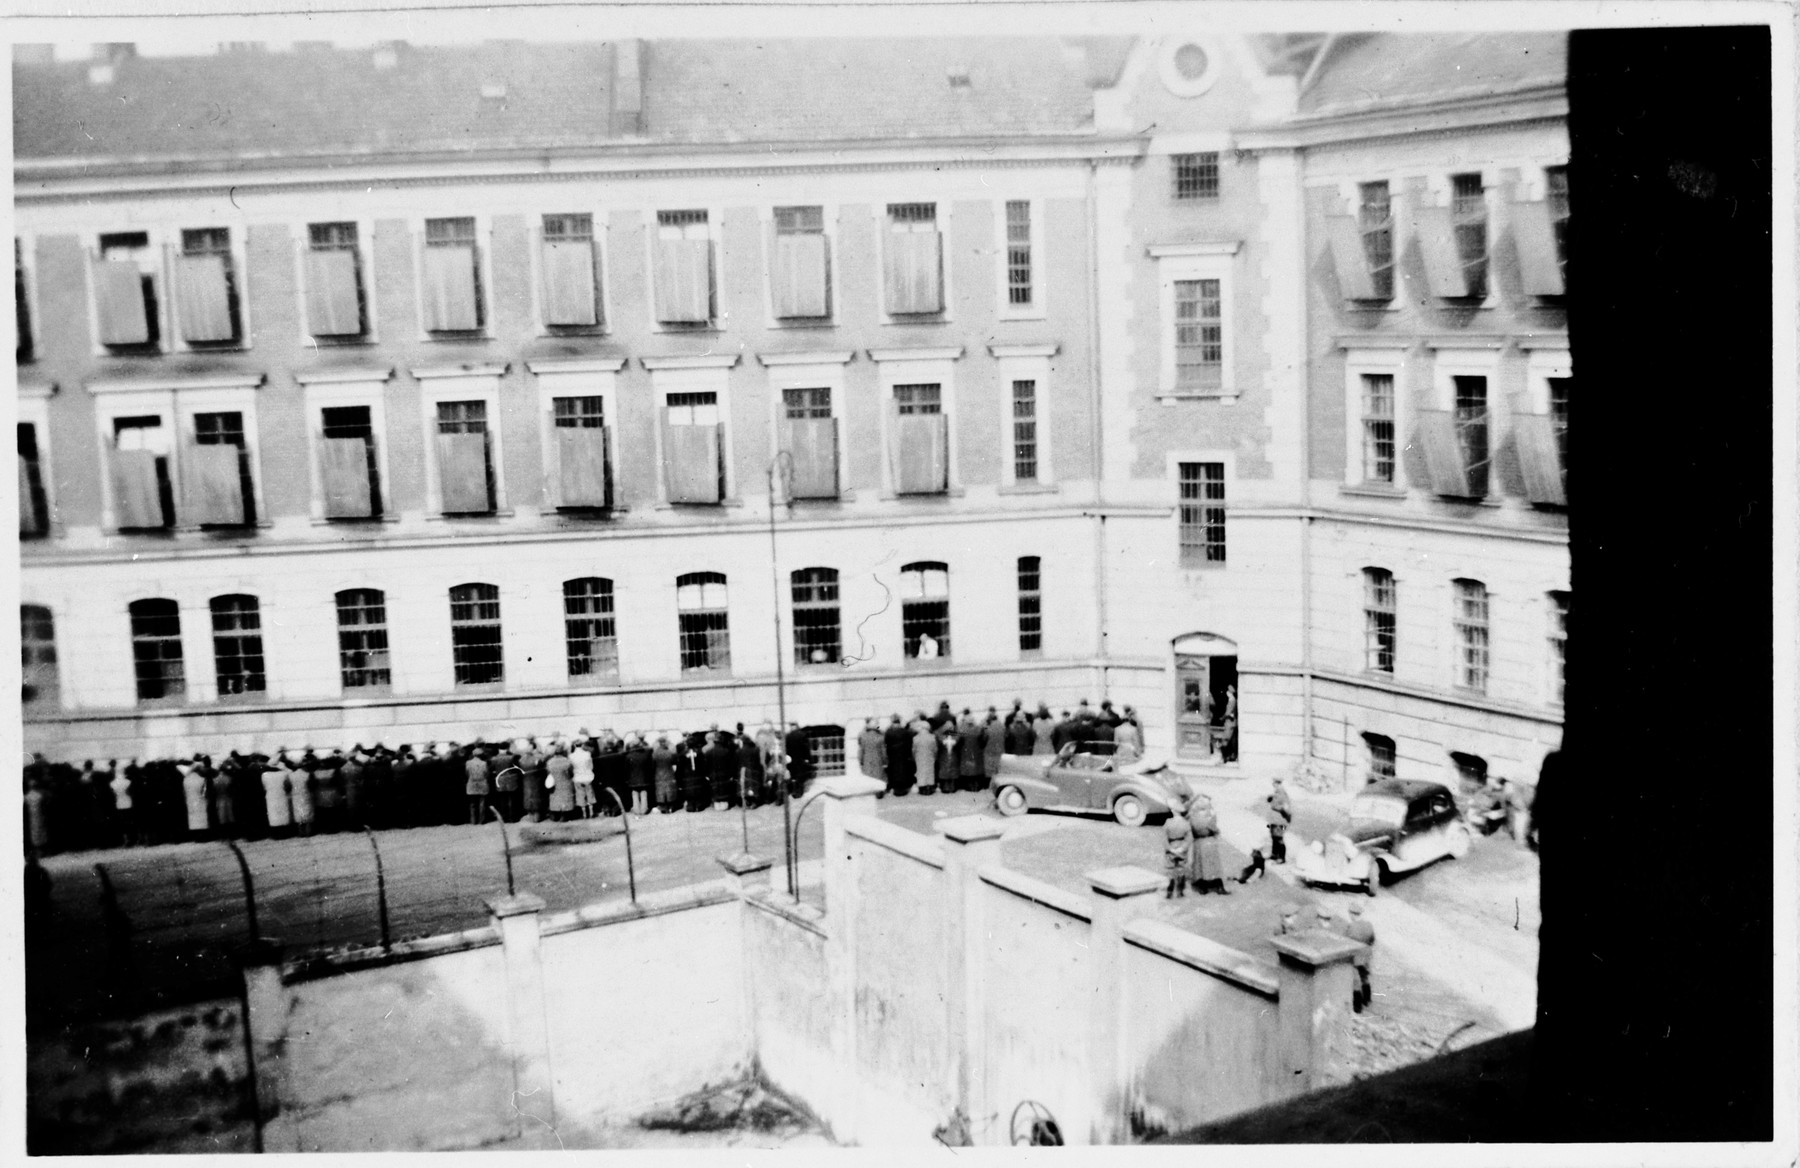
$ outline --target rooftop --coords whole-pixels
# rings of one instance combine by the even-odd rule
[[[1432,102],[1496,95],[1564,82],[1567,64],[1567,32],[1360,34],[1335,37],[1298,105],[1301,116],[1333,116]]]

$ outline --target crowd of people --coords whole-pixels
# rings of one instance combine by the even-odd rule
[[[24,769],[25,842],[31,855],[202,839],[265,839],[344,831],[490,822],[494,812],[510,823],[757,806],[802,794],[815,772],[812,738],[795,722],[783,732],[766,720],[758,727],[679,732],[587,733],[489,741],[354,745],[346,749],[280,748],[268,753],[247,749],[169,759],[85,760],[79,767],[35,757]],[[1017,700],[1005,718],[992,706],[983,719],[940,702],[936,713],[868,721],[858,741],[860,769],[896,795],[982,789],[997,772],[1001,754],[1053,754],[1067,741],[1110,740],[1120,756],[1135,757],[1142,749],[1141,729],[1130,707],[1117,714],[1109,701],[1092,711],[1086,702],[1056,718],[1042,703],[1031,713]]]

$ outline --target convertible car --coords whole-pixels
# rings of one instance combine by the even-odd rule
[[[1358,887],[1374,897],[1382,880],[1395,873],[1413,870],[1442,858],[1459,858],[1468,852],[1472,837],[1448,788],[1436,782],[1388,779],[1371,783],[1354,797],[1348,811],[1348,822],[1329,838],[1291,851],[1294,873],[1309,884]]]
[[[1178,799],[1166,781],[1169,774],[1165,760],[1154,758],[1116,759],[1113,741],[1067,742],[1055,757],[1004,755],[998,773],[991,782],[997,806],[1003,815],[1018,816],[1031,809],[1110,815],[1123,825],[1133,827],[1143,824],[1149,816],[1170,812]]]

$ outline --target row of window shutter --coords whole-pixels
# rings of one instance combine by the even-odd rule
[[[1513,416],[1512,436],[1527,500],[1536,505],[1567,506],[1563,467],[1551,418],[1543,415],[1525,414]],[[1454,414],[1445,410],[1418,411],[1415,421],[1413,442],[1421,452],[1430,489],[1437,494],[1453,498],[1468,498],[1473,493],[1457,435]]]
[[[1510,220],[1519,258],[1522,287],[1527,296],[1560,297],[1566,293],[1549,206],[1541,201],[1512,203]],[[1445,299],[1463,299],[1474,293],[1456,243],[1453,215],[1448,207],[1414,206],[1413,220],[1430,295]],[[1353,215],[1332,214],[1325,217],[1327,244],[1343,297],[1352,300],[1381,299],[1363,244],[1361,227]]]

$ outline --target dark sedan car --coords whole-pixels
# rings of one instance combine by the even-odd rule
[[[1372,897],[1383,880],[1394,873],[1414,870],[1444,857],[1459,858],[1469,850],[1472,837],[1447,786],[1432,781],[1389,779],[1369,784],[1353,798],[1348,811],[1348,822],[1328,839],[1294,851],[1294,870],[1301,879],[1311,884],[1361,887]]]

